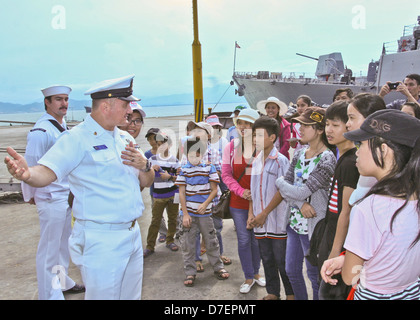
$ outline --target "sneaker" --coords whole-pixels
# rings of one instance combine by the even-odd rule
[[[251,289],[255,282],[255,280],[254,278],[251,284],[247,284],[245,281],[240,287],[240,288],[239,292],[244,294],[249,293]]]

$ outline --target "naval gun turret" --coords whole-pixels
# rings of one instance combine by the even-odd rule
[[[352,70],[345,68],[342,56],[340,52],[336,52],[328,54],[324,55],[321,55],[317,58],[312,57],[305,55],[297,53],[296,54],[304,57],[318,61],[316,70],[315,74],[319,81],[320,80],[330,82],[344,82],[348,83],[352,77]]]

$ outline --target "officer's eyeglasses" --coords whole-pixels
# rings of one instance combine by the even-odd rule
[[[357,150],[359,150],[361,145],[361,141],[354,141],[355,146]]]

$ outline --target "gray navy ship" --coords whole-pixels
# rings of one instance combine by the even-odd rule
[[[233,80],[237,86],[236,93],[240,96],[244,96],[250,106],[255,109],[257,102],[273,96],[290,105],[295,103],[298,96],[304,94],[310,96],[315,105],[326,106],[331,104],[335,90],[342,88],[350,88],[355,94],[365,92],[377,94],[383,85],[388,81],[394,82],[403,81],[406,75],[413,73],[420,74],[420,16],[418,16],[418,24],[405,26],[402,37],[397,42],[398,49],[395,49],[395,42],[384,43],[379,61],[371,61],[368,67],[367,76],[357,77],[353,76],[352,70],[345,68],[344,62],[340,52],[322,55],[316,58],[297,53],[297,55],[318,61],[314,79],[292,73],[287,75],[279,72],[260,71],[256,73],[241,72],[234,72]],[[386,104],[396,99],[401,99],[401,94],[392,92],[385,97]]]

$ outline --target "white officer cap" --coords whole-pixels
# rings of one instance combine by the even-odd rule
[[[92,99],[97,99],[118,98],[127,101],[137,101],[141,100],[133,96],[132,97],[133,90],[132,88],[134,75],[129,75],[129,76],[113,79],[103,81],[98,84],[94,87],[85,92],[85,95],[90,95]]]
[[[131,101],[130,104],[130,108],[131,106],[132,111],[136,110],[140,111],[139,112],[142,116],[144,119],[146,116],[146,114],[142,107],[136,102],[135,101]]]
[[[41,90],[44,96],[45,97],[49,97],[51,96],[63,94],[67,94],[68,95],[72,90],[70,87],[66,86],[55,85]]]

